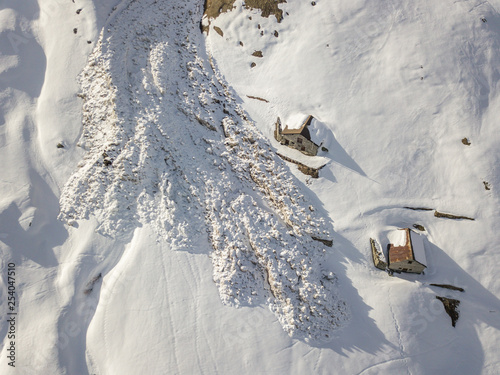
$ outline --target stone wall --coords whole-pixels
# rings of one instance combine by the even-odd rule
[[[279,153],[277,153],[278,156],[285,160],[295,164],[298,165],[298,168],[301,172],[314,178],[318,178],[319,176],[319,170],[325,166],[323,165],[318,168],[313,168],[308,166],[288,157],[283,155]]]
[[[281,138],[282,138],[281,143],[298,150],[308,155],[315,156],[318,150],[318,146],[311,141],[307,139],[303,136],[299,134],[283,134]],[[288,145],[287,143],[288,140]]]
[[[370,238],[370,242],[371,246],[372,256],[375,267],[379,269],[384,270],[387,268],[387,263],[380,259],[380,253],[377,249],[375,240]]]

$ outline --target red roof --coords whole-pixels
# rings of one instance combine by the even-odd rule
[[[405,230],[406,241],[404,245],[395,246],[394,244],[389,244],[389,263],[395,263],[410,260],[415,260],[410,237],[410,229],[405,227],[404,232]]]

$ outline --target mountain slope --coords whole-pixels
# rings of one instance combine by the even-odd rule
[[[411,357],[425,349],[421,342],[436,341],[440,355],[455,363],[460,372],[479,372],[468,356],[443,352],[434,333],[439,330],[439,336],[460,342],[459,347],[478,348],[476,358],[484,358],[487,374],[498,366],[496,356],[487,349],[496,341],[498,305],[498,283],[495,279],[495,265],[498,260],[498,181],[498,129],[495,119],[498,112],[498,50],[499,31],[498,2],[416,2],[390,1],[383,4],[371,1],[347,2],[318,1],[314,7],[308,2],[291,2],[281,5],[285,15],[280,24],[273,17],[261,18],[258,10],[248,10],[237,1],[234,11],[222,14],[209,23],[223,30],[223,38],[211,29],[207,41],[218,67],[242,99],[245,107],[263,133],[273,142],[273,124],[277,116],[288,118],[297,113],[312,114],[332,130],[333,138],[323,156],[332,160],[320,173],[320,178],[308,183],[334,220],[338,243],[343,243],[346,257],[357,260],[346,271],[362,297],[380,313],[380,323],[393,314],[397,332],[392,342],[400,342],[402,358]],[[415,282],[402,284],[380,275],[382,293],[362,276],[372,267],[368,239],[373,236],[385,248],[389,231],[399,227],[411,227],[415,224],[424,225],[429,266],[424,277],[401,277]],[[434,296],[444,291],[428,289],[431,282],[465,285],[466,293],[452,296],[463,301],[461,319],[471,319],[461,327],[468,332],[448,332],[437,326],[436,315],[443,314],[442,305],[434,306]],[[431,212],[407,210],[403,207],[425,207],[476,218],[475,222],[438,219]],[[409,367],[425,372],[440,367],[435,358],[426,366],[422,357],[416,356]],[[469,335],[479,340],[473,345],[466,339]],[[253,51],[261,51],[263,58],[254,57]],[[248,96],[264,98],[268,103],[252,99]],[[483,324],[495,327],[482,332]],[[358,250],[363,252],[361,258],[352,255]],[[297,177],[309,182],[297,171]],[[466,137],[471,145],[461,142]]]
[[[203,1],[187,1],[59,2],[50,2],[8,3],[2,13],[1,161],[5,169],[1,182],[0,245],[3,263],[16,262],[19,309],[16,369],[7,366],[7,322],[1,324],[3,347],[0,366],[7,373],[93,374],[180,373],[381,373],[498,373],[500,291],[495,272],[498,255],[498,106],[498,2],[356,1],[277,2],[283,18],[261,12],[259,2],[230,1],[236,8],[201,22]],[[330,161],[314,180],[274,155],[282,149],[272,136],[277,115],[286,121],[298,114],[313,114],[328,130],[321,156]],[[389,275],[373,268],[368,238],[372,237],[385,248],[389,230],[423,224],[428,265],[425,275]],[[460,299],[460,317],[454,329],[437,296]],[[404,207],[426,207],[475,219],[458,221],[434,217],[432,211],[415,211]],[[466,289],[462,292],[434,287],[430,283],[451,284]],[[334,240],[332,249],[316,239]],[[2,276],[2,296],[9,290]],[[0,299],[2,311],[7,309],[6,299]],[[208,26],[208,36],[199,30]]]

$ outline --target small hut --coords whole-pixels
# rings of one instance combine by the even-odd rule
[[[421,273],[427,268],[424,245],[422,237],[408,228],[405,228],[394,231],[389,234],[389,239],[390,243],[388,246],[389,269],[398,272]]]
[[[310,114],[303,122],[298,124],[300,126],[292,127],[286,125],[284,130],[283,128],[279,116],[275,125],[275,138],[282,144],[298,150],[307,155],[313,156],[317,155],[319,145],[312,141],[308,127],[315,118]]]

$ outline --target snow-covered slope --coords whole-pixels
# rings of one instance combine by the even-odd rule
[[[236,0],[234,9],[211,20],[208,37],[199,33],[204,1],[145,0],[106,2],[52,0],[38,3],[5,2],[1,10],[0,137],[2,172],[0,206],[0,249],[2,253],[1,310],[7,312],[7,263],[16,262],[18,310],[16,368],[8,366],[7,321],[0,324],[3,348],[0,359],[2,373],[43,374],[230,373],[476,373],[495,374],[499,372],[500,286],[495,275],[499,254],[499,194],[498,75],[500,23],[498,1],[328,1],[280,3],[284,18],[264,17]],[[277,158],[273,133],[276,117],[291,118],[299,114],[313,114],[327,130],[328,150],[320,156],[330,161],[314,180]],[[425,275],[389,276],[373,267],[368,238],[373,237],[384,247],[392,229],[423,224],[428,268]],[[454,329],[437,295],[460,299],[460,317]],[[476,219],[457,221],[433,216],[433,211],[412,210],[404,207],[425,207]],[[451,284],[464,288],[465,293],[432,287],[430,283]],[[332,249],[316,239],[334,240]]]
[[[223,302],[237,305],[263,303],[267,299],[285,329],[291,336],[328,339],[332,331],[341,326],[348,316],[345,304],[336,297],[331,272],[321,269],[325,245],[318,240],[330,240],[328,225],[297,185],[295,179],[235,103],[224,83],[218,82],[204,53],[202,39],[198,26],[202,14],[197,2],[185,2],[173,9],[166,4],[134,2],[108,25],[81,76],[84,127],[79,146],[88,151],[75,174],[68,181],[61,195],[61,218],[71,225],[78,225],[75,220],[95,216],[99,222],[98,232],[113,237],[141,225],[152,225],[162,239],[173,247],[188,250],[208,237],[214,250],[211,255],[214,266],[214,277]]]
[[[309,185],[326,207],[335,223],[336,233],[350,246],[340,246],[345,255],[352,259],[352,252],[362,251],[362,256],[346,272],[360,293],[375,310],[382,311],[388,306],[385,316],[395,316],[397,335],[402,357],[410,364],[408,369],[445,369],[436,358],[426,367],[416,355],[434,341],[444,363],[454,362],[461,373],[479,372],[484,365],[487,373],[495,373],[499,357],[488,350],[498,339],[498,302],[499,285],[495,275],[499,254],[499,197],[497,188],[499,181],[498,93],[499,31],[498,3],[473,1],[411,2],[398,1],[316,2],[289,2],[281,6],[286,15],[280,24],[274,17],[260,18],[258,10],[247,10],[236,0],[235,11],[223,14],[210,23],[223,31],[223,37],[214,32],[208,34],[209,49],[225,77],[233,86],[259,128],[272,142],[275,117],[287,118],[297,113],[312,114],[329,127],[336,140],[329,148],[331,163],[321,170],[320,178]],[[424,277],[409,277],[414,283],[400,283],[381,274],[369,277],[382,283],[378,287],[366,282],[371,266],[368,237],[376,238],[385,247],[389,230],[422,224],[426,229],[429,269]],[[434,303],[434,295],[443,291],[428,289],[429,282],[469,285],[464,295],[454,295],[462,301],[462,319],[471,318],[454,332],[437,326],[433,314],[427,315]],[[478,347],[470,344],[470,336],[476,337],[484,351],[481,365],[458,353],[446,355],[440,348],[435,333],[445,340],[454,340],[461,347]],[[432,211],[412,211],[403,207],[426,207],[475,218],[475,222],[435,218]],[[255,50],[262,51],[262,59],[251,55]],[[263,97],[267,102],[253,100],[247,96]],[[479,294],[484,296],[480,304],[476,298]],[[460,142],[466,137],[471,145]],[[492,327],[483,332],[484,325]]]

